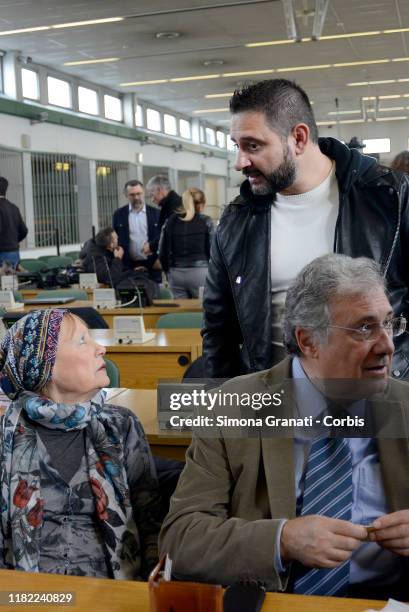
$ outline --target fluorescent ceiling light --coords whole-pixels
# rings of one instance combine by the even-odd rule
[[[66,62],[62,65],[67,66],[75,66],[79,65],[96,64],[101,63],[116,62],[120,60],[120,58],[116,57],[112,57],[114,58],[105,58],[86,60],[73,61],[69,62]]]
[[[233,92],[227,92],[227,93],[209,94],[205,95],[204,97],[208,99],[217,98],[231,97],[233,94]]]
[[[16,34],[27,33],[47,30],[68,28],[85,26],[90,25],[94,25],[113,22],[123,21],[126,17],[113,17],[113,18],[90,20],[74,22],[70,22],[58,24],[17,29],[13,30],[8,30],[0,32],[0,36],[6,36]]]
[[[207,75],[199,75],[156,80],[123,83],[119,86],[126,86],[147,85],[171,82],[179,82],[200,80],[220,78],[224,78],[255,75],[266,74],[291,72],[296,71],[306,71],[333,68],[338,68],[349,67],[372,64],[381,64],[390,63],[394,59],[381,59],[379,60],[367,60],[351,62],[303,66],[279,68],[275,69],[268,69],[249,71],[226,73]]]
[[[350,110],[338,111],[334,111],[328,112],[328,115],[331,116],[336,116],[342,114],[355,114],[363,112],[360,110],[362,109],[358,109],[356,110]]]
[[[218,78],[221,76],[218,74],[211,74],[209,75],[204,75],[190,76],[184,77],[170,78],[169,81],[172,82],[180,82],[196,80],[200,80],[205,79],[203,80]]]
[[[399,57],[401,58],[396,58],[392,59],[392,62],[404,62],[409,61],[409,57]]]
[[[202,109],[193,111],[195,115],[196,114],[217,113],[222,112],[229,112],[229,108],[217,108],[215,109]]]
[[[358,37],[364,37],[408,32],[409,28],[399,28],[397,29],[381,30],[371,31],[355,32],[338,34],[321,36],[319,40],[331,40],[344,39]],[[247,43],[245,47],[249,48],[265,46],[282,45],[296,42],[293,40],[273,40],[269,41],[264,41],[251,43]],[[310,42],[314,39],[310,37],[300,39],[302,40],[297,42]]]
[[[26,33],[40,31],[48,30],[51,28],[48,26],[40,26],[38,27],[34,27],[21,29],[11,30],[0,32],[0,36],[5,36],[15,34]]]
[[[50,26],[53,29],[60,29],[65,28],[78,27],[90,25],[95,25],[105,23],[117,22],[122,21],[126,18],[122,17],[113,17],[111,18],[101,19],[89,20],[73,22],[63,23]]]
[[[373,64],[377,64],[388,63],[392,60],[386,59],[383,59],[379,60],[367,60],[361,61],[347,62],[337,63],[333,64],[333,67],[348,67],[355,66]]]
[[[347,86],[353,87],[358,86],[363,86],[379,84],[386,84],[395,83],[399,81],[396,79],[388,79],[388,80],[368,81],[347,83]]]
[[[268,74],[273,73],[276,71],[273,69],[262,69],[264,70],[244,71],[242,72],[224,73],[220,76],[227,77],[247,76],[249,75]]]
[[[144,81],[132,82],[120,83],[119,86],[127,87],[128,86],[150,85],[155,84],[161,84],[168,83],[170,79],[160,79],[156,80]]]
[[[304,66],[282,68],[275,69],[277,73],[282,72],[287,72],[300,71],[317,69],[324,69],[332,67],[332,65],[330,64],[322,64],[324,65]]]
[[[379,112],[397,111],[401,111],[405,110],[405,107],[399,106],[401,107],[392,107],[378,108]]]
[[[276,40],[261,42],[249,43],[244,46],[248,48],[267,46],[280,45],[282,45],[294,43],[297,41],[290,39],[286,39],[282,40]],[[306,41],[306,39],[302,39],[302,41]],[[307,39],[311,41],[311,38]]]
[[[390,95],[384,95],[378,96],[378,99],[397,99],[402,97],[402,95],[397,94],[394,94]]]
[[[391,117],[377,118],[374,120],[379,121],[390,121],[401,120],[405,120],[409,118],[406,116],[397,116],[395,117]]]

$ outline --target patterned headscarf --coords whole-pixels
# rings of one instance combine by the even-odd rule
[[[31,312],[16,322],[8,331],[0,347],[0,384],[4,392],[12,399],[16,398],[21,391],[39,391],[50,379],[55,361],[59,335],[63,318],[68,311],[64,309],[45,309]]]

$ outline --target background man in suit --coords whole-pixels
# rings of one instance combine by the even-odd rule
[[[409,554],[409,452],[407,439],[330,437],[324,428],[318,438],[304,437],[295,429],[294,439],[260,435],[233,439],[228,427],[222,426],[218,437],[194,438],[187,454],[187,461],[162,529],[160,541],[161,551],[171,554],[175,576],[224,584],[233,583],[246,574],[262,581],[269,590],[289,590],[305,594],[369,597],[408,597],[403,585],[409,574],[405,559]],[[353,380],[366,388],[368,400],[346,401],[329,394],[351,417],[393,411],[400,432],[406,431],[409,419],[408,383],[389,379],[393,347],[392,338],[403,333],[407,324],[403,318],[394,319],[393,311],[385,293],[384,280],[376,264],[368,259],[329,254],[316,259],[302,270],[288,290],[284,318],[284,344],[291,355],[271,369],[230,380],[220,390],[229,393],[282,393],[291,378],[296,391],[289,403],[301,417],[327,415],[329,410],[328,395],[321,392],[326,381]],[[277,414],[278,408],[268,407],[263,414]],[[364,525],[371,525],[374,529],[370,534]],[[297,394],[297,384],[302,384],[301,393]]]
[[[161,278],[160,266],[156,251],[145,248],[148,243],[157,243],[160,235],[159,218],[159,210],[145,203],[145,193],[142,182],[135,180],[129,180],[124,187],[124,193],[129,203],[115,211],[113,218],[113,227],[118,235],[119,245],[124,249],[123,264],[138,271],[147,271],[151,279],[161,283]]]

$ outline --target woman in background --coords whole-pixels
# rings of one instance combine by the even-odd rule
[[[398,170],[407,173],[409,173],[409,151],[405,150],[396,155],[391,164],[391,169],[394,170]]]
[[[206,202],[204,192],[196,188],[190,188],[183,193],[182,198],[183,207],[171,216],[163,226],[159,247],[159,257],[164,271],[168,274],[169,284],[175,299],[194,298],[199,297],[199,287],[204,286],[207,273],[208,262],[210,257],[210,247],[214,229],[211,217],[201,214]]]
[[[137,417],[129,410],[105,403],[105,392],[101,389],[109,384],[104,361],[105,348],[94,342],[82,320],[63,309],[49,309],[31,312],[13,325],[2,342],[0,350],[0,380],[3,390],[12,400],[0,422],[0,567],[35,572],[80,575],[131,580],[146,578],[157,559],[157,536],[162,516],[162,508],[154,465],[143,429]]]

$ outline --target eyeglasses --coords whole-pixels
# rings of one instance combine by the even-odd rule
[[[372,342],[377,341],[381,334],[382,329],[391,337],[397,337],[405,333],[407,321],[405,317],[401,316],[393,319],[387,319],[380,323],[379,322],[365,323],[359,327],[353,328],[335,325],[328,325],[328,327],[340,329],[352,332],[353,337],[358,341],[367,341]]]

